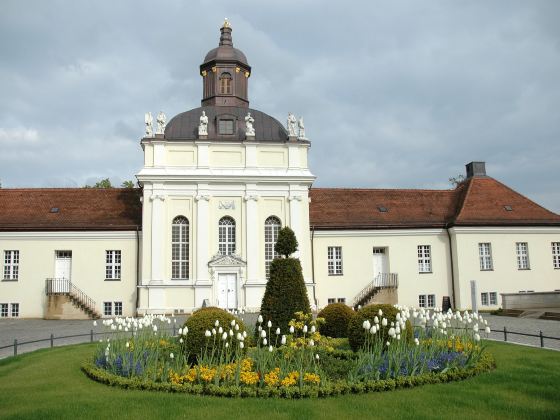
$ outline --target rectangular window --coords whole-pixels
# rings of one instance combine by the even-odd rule
[[[436,306],[435,301],[435,295],[433,294],[429,295],[428,294],[427,299],[428,307],[430,308],[434,308]]]
[[[17,280],[19,273],[19,250],[5,250],[4,253],[4,267],[3,276],[4,280]]]
[[[342,268],[342,247],[336,246],[338,247],[328,247],[328,275],[343,275]]]
[[[337,301],[339,303],[341,303],[345,304],[346,302],[346,298],[338,298]]]
[[[497,292],[491,292],[490,291],[489,296],[490,305],[497,305]]]
[[[484,292],[482,293],[481,294],[481,305],[484,306],[488,306],[488,293]]]
[[[426,308],[426,295],[419,295],[419,307],[422,308]]]
[[[553,265],[554,269],[560,269],[560,242],[552,242],[551,245],[552,245],[552,249]]]
[[[336,299],[334,298],[328,298],[328,304],[331,304],[336,303]]]
[[[8,317],[9,312],[8,311],[9,308],[7,307],[9,306],[8,303],[1,303],[0,306],[0,317],[4,318]]]
[[[114,302],[114,315],[117,316],[122,316],[123,312],[123,307],[122,302]]]
[[[418,245],[418,267],[419,273],[428,273],[432,272],[431,263],[431,245]]]
[[[528,247],[528,243],[524,242],[518,242],[516,243],[517,265],[519,270],[526,270],[530,269],[529,262]]]
[[[106,250],[106,280],[121,280],[121,250]]]
[[[104,302],[104,316],[112,316],[112,302]]]
[[[478,243],[479,248],[480,268],[481,271],[493,270],[492,258],[491,249],[491,243]]]
[[[19,317],[19,303],[12,303],[11,306],[11,317]]]
[[[219,134],[222,135],[230,135],[234,134],[234,121],[232,120],[226,119],[228,120],[219,120]]]

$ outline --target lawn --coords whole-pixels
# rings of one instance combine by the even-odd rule
[[[560,382],[560,352],[491,342],[487,346],[496,357],[498,370],[461,382],[424,386],[412,389],[390,392],[304,400],[234,399],[124,390],[103,385],[86,378],[80,370],[81,361],[91,356],[93,345],[82,345],[43,350],[0,361],[0,418],[7,418],[184,418],[223,418],[240,419],[257,418],[266,420],[292,418],[296,419],[315,418],[325,419],[368,418],[461,418],[556,418],[560,418],[559,386]]]

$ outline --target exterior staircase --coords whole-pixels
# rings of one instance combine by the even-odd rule
[[[353,301],[353,307],[364,306],[370,302],[378,294],[382,291],[395,291],[398,287],[398,273],[379,273],[372,282],[365,286],[356,296]]]
[[[96,310],[96,302],[80,289],[73,284],[69,279],[50,278],[46,280],[45,292],[49,299],[56,299],[65,298],[71,302],[73,306],[77,308],[89,318],[94,319],[100,318],[101,314]]]

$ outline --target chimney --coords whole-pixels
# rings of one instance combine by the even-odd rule
[[[474,161],[467,164],[466,165],[466,177],[467,179],[475,176],[486,176],[485,162],[476,162]]]

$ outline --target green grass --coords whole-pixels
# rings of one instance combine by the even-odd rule
[[[172,418],[207,419],[222,418],[239,419],[258,418],[262,420],[318,418],[322,419],[371,418],[450,418],[454,420],[462,418],[533,418],[560,418],[560,404],[558,392],[560,381],[560,352],[489,342],[488,347],[496,357],[498,370],[461,382],[424,386],[412,389],[389,392],[305,400],[247,399],[228,399],[187,395],[123,390],[93,382],[80,371],[81,362],[92,354],[93,345],[82,345],[43,350],[0,361],[0,418],[137,418]]]

